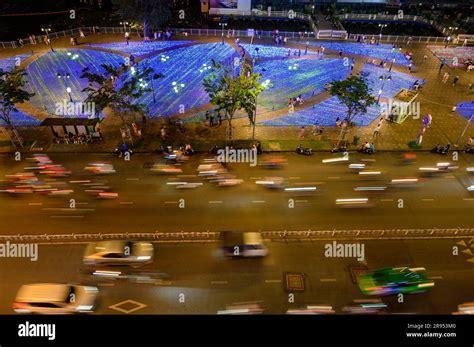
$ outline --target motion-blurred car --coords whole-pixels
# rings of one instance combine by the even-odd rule
[[[286,313],[286,314],[299,315],[328,314],[335,314],[335,312],[332,306],[328,305],[322,305],[318,304],[320,305],[307,305],[304,307],[300,308],[288,309]]]
[[[43,284],[32,284],[24,285],[19,289],[12,307],[15,312],[23,314],[67,314],[92,312],[98,295],[98,288],[91,286],[74,285],[66,284],[47,283]]]
[[[111,163],[91,163],[83,169],[87,172],[98,175],[104,175],[116,173],[116,171]]]
[[[180,174],[183,172],[182,169],[172,165],[168,165],[154,164],[152,168],[150,170],[153,172],[161,174]]]
[[[268,249],[264,244],[260,233],[256,232],[240,232],[226,231],[221,234],[222,236],[222,246],[221,248],[224,255],[230,257],[265,257],[268,253]]]
[[[370,273],[359,276],[357,280],[359,287],[363,294],[368,295],[388,295],[401,293],[406,294],[423,292],[434,286],[434,281],[427,278],[424,268],[418,268],[399,267],[395,268],[384,268],[376,270]]]
[[[373,202],[367,198],[348,198],[346,199],[337,199],[336,202],[336,206],[343,208],[369,208],[374,206]]]
[[[284,187],[286,183],[285,179],[282,177],[266,177],[263,179],[255,181],[256,185],[260,185],[266,187],[266,188],[275,189],[284,188]]]
[[[216,313],[219,315],[243,315],[258,314],[262,314],[265,310],[265,308],[261,306],[260,302],[256,301],[257,302],[249,302],[237,303],[230,305],[226,306],[226,310],[221,310]]]
[[[342,307],[342,312],[350,314],[386,314],[388,306],[387,304],[383,303],[381,299],[363,299],[361,300],[354,300],[350,305]]]
[[[458,311],[452,313],[458,315],[460,314],[467,315],[474,315],[474,302],[468,302],[458,305]]]
[[[83,259],[84,264],[91,265],[129,265],[136,266],[149,263],[153,260],[154,252],[153,245],[148,242],[115,241],[101,241],[89,244],[86,248]]]

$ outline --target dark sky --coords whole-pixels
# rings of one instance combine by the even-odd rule
[[[99,9],[98,0],[0,0],[0,40],[14,40],[20,37],[26,37],[30,34],[41,34],[41,26],[50,26],[53,31],[58,31],[71,28],[75,28],[82,25],[87,25],[92,18],[97,18],[100,23],[103,15],[108,16],[108,10],[110,10],[110,0],[102,0],[102,7]],[[72,9],[77,9],[76,20],[70,20],[68,11]],[[59,12],[66,11],[65,13],[51,14],[40,14],[46,12]],[[30,14],[20,16],[19,14]]]

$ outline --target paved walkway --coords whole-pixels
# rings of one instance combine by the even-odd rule
[[[413,75],[426,81],[417,99],[420,103],[421,115],[420,119],[408,118],[402,125],[385,122],[377,139],[374,140],[377,150],[406,150],[408,142],[415,140],[421,129],[423,115],[430,113],[433,118],[432,126],[426,131],[423,141],[423,149],[431,149],[435,144],[449,142],[455,144],[461,132],[467,124],[467,120],[455,112],[451,112],[453,106],[460,102],[473,100],[474,92],[469,89],[469,85],[474,82],[474,73],[465,71],[465,69],[444,67],[440,74],[439,69],[439,61],[423,44],[415,44],[411,47],[402,47],[403,51],[409,50],[413,52],[416,68]],[[301,128],[294,126],[279,127],[271,126],[256,126],[256,138],[267,143],[305,141],[319,149],[327,150],[332,147],[339,134],[339,129],[335,127],[325,127],[322,135],[312,135],[308,129],[303,139],[298,137]],[[174,134],[173,125],[169,125],[170,141],[189,142],[193,143],[200,142],[211,143],[215,140],[223,141],[225,137],[225,125],[211,128],[206,124],[186,124],[186,134]],[[73,151],[108,151],[113,149],[121,139],[118,128],[122,124],[109,112],[109,116],[104,121],[102,127],[106,140],[102,144],[75,147]],[[160,128],[168,121],[161,119],[148,120],[143,132],[146,139],[137,142],[142,150],[153,150],[163,142],[158,138]],[[27,64],[35,57],[49,50],[49,46],[39,45],[20,48],[0,50],[0,58],[20,54],[30,53],[32,49],[35,56],[22,63]],[[252,129],[246,116],[234,120],[234,139],[239,140],[251,139]],[[103,43],[123,40],[122,35],[101,35],[89,35],[81,40],[79,48],[88,43]],[[352,128],[348,140],[355,135],[360,136],[362,141],[372,141],[376,121],[369,126]],[[288,113],[286,108],[269,112],[261,108],[256,115],[259,121],[277,118]],[[328,93],[322,93],[306,100],[304,105],[297,107],[295,111],[308,107],[329,97]],[[18,108],[41,119],[46,116],[43,111],[35,109],[28,103]],[[50,135],[44,128],[37,144],[42,148],[50,148]],[[359,72],[367,57],[345,54],[343,55],[356,59],[354,73]],[[0,151],[11,150],[6,133],[0,133]],[[220,42],[220,37],[199,38],[189,36],[182,39],[210,42]],[[55,48],[71,48],[68,38],[52,42]],[[474,129],[470,128],[459,142],[463,145],[470,136],[474,136]],[[440,82],[445,71],[450,72],[450,78],[447,84]],[[36,131],[19,129],[26,138],[33,136]],[[254,44],[271,44],[270,39],[256,39]],[[408,73],[406,67],[394,65],[393,70]],[[304,48],[304,44],[288,43],[288,48]],[[326,57],[337,57],[337,52],[326,50]],[[456,86],[452,86],[452,78],[457,75],[461,76]],[[226,38],[226,42],[235,46],[234,38]],[[208,104],[201,107],[197,112],[213,107]],[[197,113],[195,111],[180,116],[187,117]],[[429,57],[424,64],[422,59],[425,54]],[[60,150],[69,151],[71,144]],[[288,147],[276,145],[271,148],[287,148]],[[248,38],[241,38],[242,43],[246,42]],[[139,40],[135,36],[131,40]],[[62,146],[55,146],[57,150]]]

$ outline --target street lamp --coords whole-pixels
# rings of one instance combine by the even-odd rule
[[[383,28],[389,26],[386,24],[378,24],[378,25],[380,28],[379,38],[379,42],[381,41]]]
[[[224,30],[227,25],[228,24],[224,22],[220,22],[222,23],[218,23],[221,25],[222,35],[222,44],[224,44]]]
[[[70,101],[70,102],[74,102],[73,101],[71,93],[72,91],[70,87],[67,87],[66,90],[68,94]]]
[[[124,31],[125,33],[126,31],[126,26],[130,24],[127,22],[120,22],[120,25],[123,25]]]
[[[378,93],[377,104],[379,104],[379,103],[384,86],[386,81],[391,81],[392,77],[391,78],[391,74],[384,74],[379,77],[380,81],[382,81],[382,84],[380,88]]]
[[[391,72],[393,65],[396,59],[394,58],[393,58],[388,71]]]
[[[255,107],[253,121],[253,127],[252,140],[255,140],[256,121],[257,115],[257,102],[258,96],[257,94],[255,101]],[[271,83],[270,79],[266,79],[262,84],[262,85],[264,88],[266,90],[271,87]]]
[[[54,50],[52,46],[52,43],[50,39],[49,34],[52,30],[51,28],[41,28],[41,31],[45,33],[47,38],[48,43],[52,52],[54,52]]]

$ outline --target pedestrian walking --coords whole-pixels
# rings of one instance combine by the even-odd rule
[[[429,57],[425,54],[423,57],[422,64],[424,64],[428,58]]]
[[[218,125],[221,126],[222,124],[222,117],[220,114],[216,117],[218,117]]]
[[[374,130],[373,134],[373,138],[375,139],[380,135],[380,131],[382,126],[383,120],[383,116],[377,124]]]
[[[447,83],[448,79],[449,79],[450,75],[447,71],[443,76],[442,83]]]
[[[343,51],[341,50],[339,50],[339,56],[342,57]]]
[[[440,72],[445,65],[446,65],[446,61],[445,58],[442,58],[439,70]]]
[[[454,77],[452,85],[453,87],[456,86],[456,85],[459,80],[459,76],[458,75]]]

